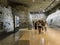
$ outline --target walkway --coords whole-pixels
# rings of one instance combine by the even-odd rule
[[[38,35],[38,31],[33,29],[34,30],[24,30],[24,34],[19,40],[19,45],[60,45],[60,31],[57,29],[55,29],[47,27],[47,31],[45,32],[44,30],[43,33],[39,34]]]

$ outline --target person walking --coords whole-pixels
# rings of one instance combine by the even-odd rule
[[[35,30],[37,30],[37,20],[35,23]]]
[[[43,19],[41,22],[42,26],[42,31],[45,30],[46,31],[47,30],[46,27],[46,20],[44,23]]]
[[[37,24],[39,35],[41,33],[42,27],[41,21],[39,20]]]

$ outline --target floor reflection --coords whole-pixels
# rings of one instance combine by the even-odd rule
[[[43,32],[40,34],[39,35],[38,30],[28,30],[30,31],[25,31],[23,36],[18,40],[22,41],[20,40],[26,40],[24,41],[29,40],[29,42],[30,44],[28,45],[38,45],[36,44],[41,45],[46,45],[46,42],[48,42],[47,39],[46,34],[47,33]],[[24,43],[23,41],[22,43]],[[19,43],[20,43],[20,42],[19,41]]]
[[[44,31],[43,30],[41,34],[38,33],[38,30],[33,30],[35,29],[29,30],[23,30],[25,31],[23,35],[19,40],[20,41],[21,41],[22,40],[26,41],[24,42],[26,43],[22,42],[21,43],[23,43],[27,45],[26,40],[27,41],[28,41],[29,44],[28,45],[60,45],[60,31],[57,29],[58,30],[51,28],[48,27],[46,32]],[[19,41],[19,43],[19,45],[20,45],[20,43],[20,42]]]

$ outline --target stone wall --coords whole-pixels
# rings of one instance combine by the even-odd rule
[[[0,12],[2,13],[0,19],[1,21],[0,22],[4,23],[3,24],[3,30],[9,32],[14,30],[13,17],[11,7],[9,6],[8,8],[4,7],[0,8],[1,9]]]
[[[15,7],[13,10],[13,15],[19,16],[20,21],[19,22],[20,24],[20,28],[27,28],[28,26],[28,15],[27,11],[20,10],[20,9],[21,8],[17,7],[19,9],[18,11]],[[23,8],[23,7],[22,6],[22,8]]]

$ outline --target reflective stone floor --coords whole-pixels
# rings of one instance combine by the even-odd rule
[[[35,29],[29,30],[23,30],[24,32],[23,36],[19,39],[19,44],[17,45],[60,45],[60,30],[58,29],[51,28],[47,27],[47,31],[46,32],[44,31],[43,30],[41,34],[38,33],[38,30],[33,30]]]

